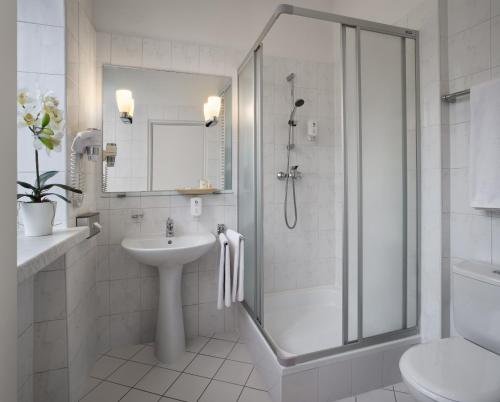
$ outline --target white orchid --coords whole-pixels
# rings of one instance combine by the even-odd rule
[[[26,193],[18,193],[17,200],[28,198],[30,202],[39,203],[48,201],[49,197],[57,197],[69,203],[71,201],[63,195],[53,192],[53,187],[80,194],[81,190],[72,187],[65,184],[47,183],[47,181],[58,173],[57,171],[50,171],[40,174],[39,163],[39,150],[45,148],[48,154],[51,150],[60,151],[63,134],[64,121],[63,112],[59,107],[59,100],[50,92],[44,94],[38,93],[33,97],[25,90],[20,90],[17,95],[18,111],[18,123],[20,127],[28,128],[33,138],[33,144],[35,151],[36,182],[32,184],[22,181],[17,181],[17,184],[30,192]]]
[[[59,100],[50,92],[43,94],[39,92],[35,96],[31,96],[29,92],[25,90],[20,90],[17,97],[18,107],[18,125],[21,127],[27,127],[33,136],[33,144],[36,151],[45,148],[48,154],[52,150],[60,152],[61,148],[62,133],[64,126],[64,121],[63,112],[59,107]]]

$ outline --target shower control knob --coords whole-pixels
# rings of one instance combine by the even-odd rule
[[[286,180],[288,176],[288,174],[282,171],[279,171],[277,174],[277,179],[281,181]]]

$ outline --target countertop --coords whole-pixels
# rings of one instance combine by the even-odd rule
[[[32,276],[68,252],[73,247],[87,238],[89,234],[89,227],[74,227],[72,228],[61,228],[55,229],[52,235],[36,237],[26,237],[20,232],[17,237],[17,254],[18,284]]]

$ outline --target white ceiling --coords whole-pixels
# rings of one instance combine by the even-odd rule
[[[247,51],[255,41],[278,4],[287,0],[94,0],[93,6],[94,24],[98,31],[164,38],[170,38],[218,45]],[[287,3],[299,6],[388,23],[392,23],[418,4],[420,0],[291,0]]]

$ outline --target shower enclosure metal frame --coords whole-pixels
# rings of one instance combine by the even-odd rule
[[[289,366],[332,355],[405,338],[419,333],[420,321],[420,225],[421,192],[420,175],[420,131],[419,56],[419,32],[415,30],[314,10],[283,4],[277,8],[238,69],[238,77],[250,61],[254,64],[254,137],[255,165],[254,169],[256,194],[255,205],[256,230],[255,234],[256,254],[256,270],[255,275],[256,290],[255,310],[245,300],[242,304],[253,320],[283,366]],[[266,331],[262,323],[264,294],[262,284],[263,276],[263,204],[262,129],[263,104],[262,100],[263,82],[263,66],[262,43],[267,35],[281,15],[297,16],[340,24],[341,30],[342,78],[341,92],[342,104],[341,120],[344,155],[344,165],[346,164],[345,92],[346,88],[346,28],[353,28],[356,33],[357,71],[359,84],[361,71],[360,50],[360,31],[369,31],[402,38],[402,64],[405,68],[405,39],[415,40],[415,114],[416,168],[416,325],[409,327],[405,321],[403,329],[363,338],[362,325],[363,306],[362,301],[363,294],[362,289],[363,275],[359,249],[358,253],[358,317],[358,339],[352,342],[348,341],[348,291],[347,232],[347,192],[344,188],[343,236],[342,321],[343,344],[340,346],[286,358],[281,358],[278,353],[278,348]],[[403,321],[406,320],[407,287],[403,299]],[[406,286],[407,276],[407,265],[403,266],[403,286]],[[359,102],[358,124],[361,133],[361,102]],[[406,128],[407,110],[403,106],[404,128]],[[344,166],[344,186],[346,184],[347,168]],[[403,93],[406,97],[407,86],[403,81]],[[358,201],[357,210],[361,217],[361,203]],[[404,206],[406,214],[406,195],[404,195]],[[360,84],[358,85],[359,98],[361,94]],[[358,157],[362,150],[359,146]],[[404,181],[406,181],[406,172],[404,172]],[[405,155],[402,162],[406,162]],[[405,71],[402,77],[406,78]]]

